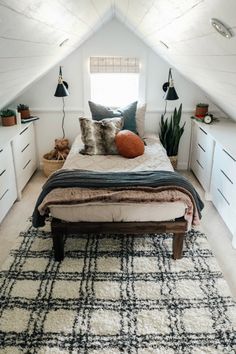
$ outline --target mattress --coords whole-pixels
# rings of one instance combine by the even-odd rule
[[[179,200],[175,202],[151,203],[101,203],[103,202],[68,205],[50,205],[50,212],[53,217],[70,222],[79,222],[83,221],[92,222],[102,222],[123,221],[127,222],[142,221],[165,221],[184,216],[187,205]],[[119,155],[95,155],[91,156],[78,154],[83,146],[80,136],[78,135],[73,144],[71,150],[62,169],[75,169],[75,168],[94,171],[111,171],[115,172],[126,171],[136,171],[159,170],[173,171],[172,166],[166,154],[165,150],[160,143],[159,138],[153,134],[148,136],[144,139],[146,144],[144,154],[136,158],[130,159],[125,158]]]

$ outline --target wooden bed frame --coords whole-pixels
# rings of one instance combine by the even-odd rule
[[[67,222],[54,218],[52,220],[51,225],[51,229],[53,241],[54,255],[56,261],[62,261],[64,258],[64,236],[70,233],[100,233],[131,234],[158,233],[173,233],[173,256],[174,260],[182,258],[183,241],[187,228],[187,221],[182,217],[172,221],[154,222]]]

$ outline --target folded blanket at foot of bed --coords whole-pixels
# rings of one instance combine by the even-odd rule
[[[204,205],[195,189],[189,181],[178,173],[170,171],[149,171],[127,172],[100,172],[80,170],[67,170],[63,169],[56,172],[46,181],[38,198],[33,214],[33,227],[39,227],[45,225],[45,218],[48,212],[48,206],[56,204],[70,204],[94,202],[99,201],[110,202],[148,202],[165,201],[173,202],[179,200],[184,202],[187,206],[185,219],[194,224],[198,223]]]

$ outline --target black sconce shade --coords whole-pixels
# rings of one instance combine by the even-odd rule
[[[59,97],[64,97],[69,95],[69,93],[67,89],[68,89],[68,85],[64,80],[63,82],[62,73],[61,65],[59,71],[59,76],[58,83],[54,96]]]
[[[171,69],[169,69],[168,82],[164,83],[162,87],[165,92],[164,99],[167,100],[177,100],[179,98],[174,87],[172,76]]]

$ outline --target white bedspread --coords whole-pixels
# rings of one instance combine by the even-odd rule
[[[77,137],[74,142],[69,155],[63,167],[67,169],[73,168],[77,168],[81,169],[99,171],[111,171],[115,172],[126,171],[158,170],[174,171],[173,170],[172,166],[166,154],[165,150],[160,143],[159,138],[154,135],[150,135],[145,139],[146,145],[144,154],[136,158],[131,159],[125,158],[119,155],[96,155],[90,156],[86,155],[82,155],[78,153],[83,146],[80,136]]]
[[[179,201],[172,203],[153,203],[149,204],[141,203],[137,204],[123,203],[116,204],[96,203],[90,203],[75,205],[50,205],[50,211],[52,216],[69,222],[88,221],[92,222],[101,221],[106,222],[117,221],[160,221],[169,220],[183,216],[185,212],[186,207],[185,203]],[[91,156],[78,154],[83,145],[79,136],[75,139],[69,155],[63,167],[65,169],[81,169],[97,171],[114,171],[112,172],[125,171],[160,170],[173,171],[172,166],[166,154],[165,150],[160,143],[158,137],[150,134],[145,140],[146,144],[145,151],[143,155],[133,159],[129,159],[116,155],[95,155]]]

